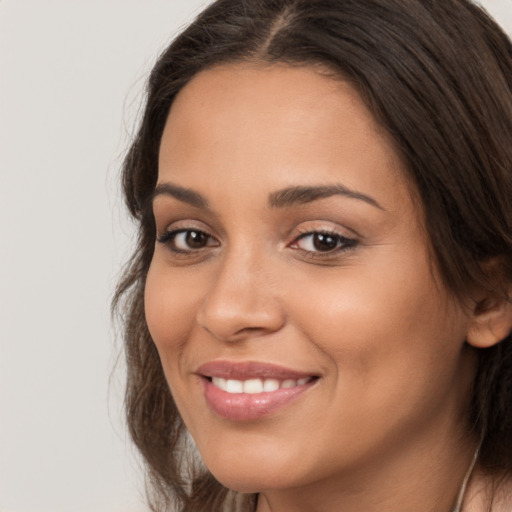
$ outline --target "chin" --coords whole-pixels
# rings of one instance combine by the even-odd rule
[[[278,488],[285,488],[289,486],[284,481],[276,479],[273,474],[269,474],[263,469],[256,471],[253,469],[243,473],[226,470],[212,471],[213,476],[225,487],[232,490],[240,493],[251,494]]]
[[[232,490],[243,493],[257,493],[266,490],[287,488],[299,484],[300,476],[297,472],[291,472],[290,468],[296,468],[296,464],[292,464],[284,460],[276,459],[276,453],[267,455],[267,457],[253,457],[239,452],[235,458],[218,456],[204,461],[206,466],[216,479],[224,486]]]

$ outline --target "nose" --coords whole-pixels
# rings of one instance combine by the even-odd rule
[[[212,279],[212,283],[197,315],[197,323],[216,339],[228,342],[234,342],[267,335],[277,331],[284,325],[285,316],[279,300],[277,299],[278,279],[275,272],[265,264],[264,259],[246,251],[245,254],[233,253],[227,256]]]

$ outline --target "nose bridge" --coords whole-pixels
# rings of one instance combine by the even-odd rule
[[[250,336],[259,336],[279,329],[283,322],[284,317],[279,303],[275,295],[276,287],[274,281],[275,279],[271,257],[262,250],[257,250],[253,244],[245,244],[241,243],[228,249],[219,263],[218,273],[212,281],[211,286],[198,314],[198,323],[212,335],[217,338],[226,341],[234,340]]]

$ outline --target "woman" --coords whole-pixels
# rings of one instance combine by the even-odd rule
[[[148,465],[153,510],[359,511],[512,511],[512,399],[510,334],[512,326],[512,46],[506,36],[482,10],[465,0],[219,0],[204,11],[163,53],[150,76],[145,116],[124,164],[124,189],[129,210],[141,227],[138,247],[116,295],[123,305],[128,372],[126,403],[130,433]]]

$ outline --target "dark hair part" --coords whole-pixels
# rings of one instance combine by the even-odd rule
[[[218,511],[229,502],[229,493],[206,470],[190,460],[183,469],[183,453],[187,434],[164,377],[160,361],[146,325],[143,300],[144,284],[154,248],[155,230],[150,201],[157,179],[159,146],[166,119],[175,96],[195,74],[214,65],[244,61],[263,64],[322,65],[355,86],[377,120],[391,135],[423,204],[435,262],[446,285],[461,298],[477,285],[503,297],[512,278],[512,46],[506,35],[483,10],[466,0],[219,0],[206,9],[160,56],[149,78],[146,106],[140,127],[122,167],[124,192],[129,211],[139,224],[139,237],[136,251],[117,288],[113,305],[123,317],[127,367],[126,410],[130,432],[148,467],[153,510],[167,510],[171,505],[185,511]],[[483,467],[512,473],[512,346],[509,337],[496,346],[477,351],[479,364],[474,386],[469,423],[476,435],[484,438],[479,459]],[[254,497],[248,496],[247,510],[254,506]]]

